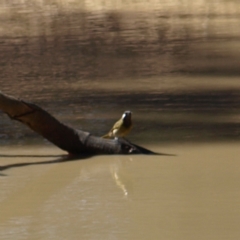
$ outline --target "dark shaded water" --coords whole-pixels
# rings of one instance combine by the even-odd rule
[[[143,121],[151,135],[158,129],[162,132],[166,128],[171,131],[177,132],[172,125],[168,126],[161,122],[162,115],[169,119],[175,119],[178,126],[178,120],[175,114],[187,119],[189,113],[205,117],[213,117],[215,113],[232,117],[238,113],[239,103],[239,87],[238,82],[240,57],[239,30],[239,3],[235,1],[203,1],[192,3],[191,1],[179,2],[145,3],[140,1],[115,4],[109,0],[102,4],[85,1],[73,3],[66,1],[57,1],[52,5],[36,1],[33,5],[22,4],[9,1],[1,4],[1,20],[2,28],[0,38],[0,50],[1,54],[0,63],[0,82],[1,90],[5,92],[39,104],[65,121],[82,126],[97,134],[101,134],[127,109],[133,110],[137,121]],[[236,140],[236,122],[229,127],[229,133],[222,133],[215,129],[221,138],[227,135]],[[13,130],[10,123],[5,119],[0,122],[2,129],[8,129],[3,134],[10,135]],[[17,134],[22,135],[31,134],[18,129]],[[146,113],[154,118],[141,119]],[[220,125],[220,129],[228,129],[228,125]],[[196,126],[209,131],[208,126]],[[193,124],[191,130],[197,129]],[[139,127],[144,124],[140,122]],[[163,138],[167,138],[167,133]]]
[[[151,7],[145,3],[136,3],[120,4],[117,9],[111,9],[111,3],[106,9],[99,10],[99,5],[86,3],[70,6],[67,1],[64,6],[56,2],[56,7],[42,5],[30,6],[23,4],[12,5],[8,3],[3,16],[0,46],[0,81],[1,91],[32,101],[47,109],[61,120],[98,135],[104,134],[121,115],[123,111],[130,109],[134,112],[135,129],[132,133],[132,139],[145,142],[213,141],[220,140],[234,141],[239,140],[239,101],[240,95],[238,82],[240,58],[239,29],[240,19],[238,9],[238,2],[220,2],[218,6],[212,1],[194,4],[187,1],[185,5],[178,3],[158,3]],[[1,143],[22,142],[30,138],[41,141],[36,135],[18,124],[10,121],[1,114]]]
[[[54,86],[55,83],[44,83],[36,88],[34,86],[40,83],[37,82],[29,88],[29,92],[22,91],[18,91],[13,95],[35,102],[47,110],[59,119],[77,128],[83,129],[100,136],[107,132],[114,122],[121,116],[122,112],[129,109],[133,111],[134,127],[129,137],[133,140],[141,142],[166,142],[171,143],[182,141],[192,142],[227,141],[239,141],[239,104],[240,96],[238,83],[226,88],[194,89],[179,89],[175,85],[176,89],[162,89],[158,79],[147,79],[146,82],[139,86],[135,90],[134,84],[128,84],[128,80],[121,80],[121,83],[116,87],[114,82],[103,82],[100,80],[91,80],[90,86],[82,87],[82,83],[74,84],[68,83],[66,87],[59,86]],[[2,114],[1,126],[3,143],[9,144],[11,141],[24,142],[32,138],[38,141],[43,141],[38,136],[19,123],[14,122]],[[184,80],[174,76],[165,78],[167,86],[174,79],[173,84],[186,83],[190,81],[202,86],[201,82],[202,78],[198,78],[184,77]],[[150,90],[146,89],[150,81],[158,86],[150,88]],[[44,90],[45,84],[50,88]],[[239,79],[234,79],[237,83]],[[228,80],[226,77],[223,81]],[[103,89],[105,85],[107,89]]]

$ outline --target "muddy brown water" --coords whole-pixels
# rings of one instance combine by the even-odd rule
[[[163,154],[156,156],[96,156],[89,158],[64,161],[66,154],[21,124],[10,120],[4,113],[0,114],[0,239],[137,239],[161,239],[166,240],[189,239],[234,239],[239,239],[240,203],[239,184],[240,180],[239,145],[240,122],[239,41],[239,1],[146,1],[104,1],[56,1],[51,6],[35,0],[34,4],[27,4],[23,1],[16,3],[4,1],[0,5],[1,16],[0,43],[0,90],[4,92],[36,103],[67,124],[90,132],[99,136],[104,135],[125,110],[132,110],[134,126],[128,137],[130,141]]]
[[[63,239],[67,238],[76,239],[214,239],[238,239],[240,235],[239,226],[240,217],[239,212],[239,156],[240,152],[238,144],[199,144],[195,145],[183,144],[162,147],[150,145],[152,150],[175,154],[176,156],[98,156],[89,159],[59,163],[47,163],[48,161],[57,160],[64,153],[53,148],[40,146],[30,147],[1,147],[1,167],[5,167],[5,171],[1,171],[0,216],[0,233],[1,239]]]

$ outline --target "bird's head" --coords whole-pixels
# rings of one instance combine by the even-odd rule
[[[132,113],[130,112],[132,111],[125,111],[122,116],[122,118],[123,120],[127,118],[131,118]]]
[[[122,116],[122,121],[123,119],[124,124],[129,125],[131,125],[131,120],[132,112],[130,111],[125,111]]]

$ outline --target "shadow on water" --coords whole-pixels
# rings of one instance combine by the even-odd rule
[[[129,90],[128,92],[115,91],[111,92],[94,89],[94,94],[91,95],[91,91],[87,90],[83,93],[81,89],[72,89],[71,94],[66,95],[60,100],[55,100],[51,98],[41,99],[40,106],[48,106],[47,110],[54,115],[59,112],[63,112],[60,116],[56,115],[59,120],[76,128],[80,128],[90,132],[94,135],[100,136],[104,134],[119,116],[118,114],[130,107],[133,112],[133,120],[134,126],[130,134],[130,138],[133,142],[140,143],[146,143],[197,142],[230,141],[239,141],[240,127],[239,115],[240,107],[240,93],[239,89],[211,90],[180,91],[172,92],[156,90],[158,92],[137,92]],[[6,118],[1,134],[9,138],[29,142],[28,138],[33,138],[37,135],[21,125]],[[62,96],[65,90],[62,90],[57,93]],[[18,132],[22,134],[19,138],[16,136]],[[18,128],[16,131],[12,131],[14,126]],[[67,103],[71,103],[70,108]]]
[[[55,159],[47,161],[31,162],[26,162],[18,163],[8,164],[4,166],[0,166],[0,171],[4,171],[13,168],[25,167],[29,166],[38,165],[51,164],[62,163],[70,161],[76,161],[90,158],[92,156],[90,155],[73,156],[71,155],[32,155],[15,155],[1,154],[0,157],[7,157],[11,158],[14,157],[18,158],[19,157],[30,158],[35,157],[33,158],[39,157],[37,158],[54,157],[58,157]]]
[[[0,154],[0,158],[23,158],[21,157],[26,158],[42,158],[55,157],[64,158],[68,156],[69,155],[30,155],[32,154],[28,155],[24,154],[25,155],[17,154]]]
[[[67,162],[83,160],[87,160],[95,155],[88,154],[90,155],[32,155],[4,154],[0,154],[0,159],[1,157],[8,158],[41,158],[52,157],[56,157],[56,159],[51,160],[47,161],[29,162],[25,162],[9,164],[0,167],[0,176],[6,176],[6,175],[1,173],[2,172],[9,169],[13,168],[17,168],[31,166],[39,165],[52,164],[62,163]],[[144,155],[150,155],[155,156],[153,155],[160,156],[177,156],[173,154],[161,153],[159,153],[153,152],[145,148],[144,148],[137,145],[134,145],[140,149],[140,150],[145,151]]]

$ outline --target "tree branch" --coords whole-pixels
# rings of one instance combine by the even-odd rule
[[[24,124],[37,133],[41,135],[55,145],[71,154],[141,154],[139,153],[148,154],[154,154],[154,153],[146,149],[131,143],[124,139],[113,140],[105,139],[91,135],[89,132],[87,132],[72,128],[62,123],[55,118],[46,111],[34,104],[29,102],[24,101],[8,95],[4,94],[0,91],[0,109],[8,115],[11,119],[19,121]]]

